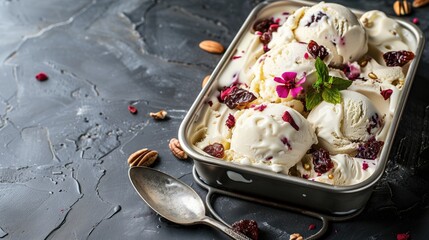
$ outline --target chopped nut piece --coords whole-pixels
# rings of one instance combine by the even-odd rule
[[[205,76],[205,77],[202,82],[202,86],[204,89],[204,87],[207,83],[210,77],[210,75],[209,75]]]
[[[163,110],[159,110],[161,111],[155,113],[151,112],[150,115],[150,116],[156,120],[161,120],[165,119],[167,115],[167,111]]]
[[[154,150],[150,150],[146,148],[139,150],[129,156],[128,160],[128,164],[131,166],[150,166],[155,162],[158,157],[158,152]]]
[[[290,239],[288,240],[303,240],[303,237],[298,233],[294,233],[290,235]]]
[[[187,155],[183,150],[178,139],[174,138],[172,138],[169,143],[169,147],[173,155],[177,158],[183,160],[187,159],[188,157]]]
[[[367,75],[372,79],[378,79],[378,77],[375,73],[371,72]]]
[[[329,174],[328,177],[329,179],[333,179],[334,177],[334,175],[333,174]]]
[[[311,168],[310,164],[306,163],[304,165],[304,169],[306,170],[310,170]]]
[[[412,5],[416,8],[421,7],[427,4],[429,4],[429,0],[414,0]]]
[[[205,40],[201,42],[200,42],[199,46],[201,49],[210,53],[213,53],[220,54],[224,52],[224,47],[218,42],[210,40]]]

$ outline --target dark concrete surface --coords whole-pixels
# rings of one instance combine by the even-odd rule
[[[197,46],[201,40],[212,39],[228,45],[251,10],[260,1],[248,0],[233,1],[135,0],[120,1],[108,0],[46,0],[42,1],[22,0],[0,0],[0,142],[0,239],[227,239],[223,234],[204,226],[185,227],[168,222],[157,215],[138,197],[128,180],[126,158],[134,151],[144,147],[159,151],[160,159],[154,167],[181,179],[195,188],[202,196],[206,193],[195,184],[191,174],[192,162],[174,159],[168,148],[169,139],[177,136],[177,130],[185,114],[200,90],[202,78],[213,70],[221,56],[204,53]],[[397,134],[386,171],[362,214],[348,222],[333,223],[325,239],[396,239],[396,234],[409,232],[412,239],[427,239],[429,235],[429,89],[429,47],[426,47]],[[231,223],[240,219],[256,219],[260,227],[262,239],[289,239],[289,234],[299,232],[306,237],[321,227],[317,220],[281,210],[220,196],[216,205],[224,219]],[[335,0],[348,6],[365,10],[378,9],[393,15],[392,1],[357,1]],[[428,6],[417,10],[403,19],[419,18],[421,27],[427,38],[429,22]],[[171,117],[166,121],[154,121],[147,114],[165,108]],[[33,78],[40,70],[49,74],[49,80],[41,83]],[[132,116],[127,109],[128,104],[134,104],[140,111]],[[316,230],[308,230],[308,225],[316,223]]]

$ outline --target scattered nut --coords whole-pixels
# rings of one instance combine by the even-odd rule
[[[427,4],[429,4],[429,0],[414,0],[412,5],[416,8],[421,7]]]
[[[411,5],[412,4],[405,0],[398,0],[394,2],[393,8],[396,15],[401,16],[405,15],[410,14],[412,9]]]
[[[368,18],[364,18],[362,21],[363,26],[367,28],[369,28],[373,27],[373,22],[369,21],[369,20]]]
[[[155,113],[151,112],[150,111],[150,116],[156,120],[161,120],[165,119],[167,115],[167,111],[163,110],[159,110],[161,111]]]
[[[201,49],[210,53],[213,53],[220,54],[224,52],[224,47],[218,42],[210,40],[205,40],[201,42],[200,42],[199,46]]]
[[[128,164],[131,166],[150,166],[155,162],[158,157],[158,152],[154,150],[150,150],[146,148],[139,150],[129,156],[128,160]]]
[[[303,237],[298,233],[294,233],[290,235],[290,239],[288,240],[303,240]]]
[[[333,174],[329,174],[328,177],[329,179],[333,179],[334,177],[334,175]]]
[[[210,75],[209,75],[205,76],[205,77],[202,82],[202,88],[204,88],[204,87],[207,83],[210,77]]]
[[[367,75],[372,79],[378,79],[378,77],[375,73],[371,72]]]
[[[312,169],[311,168],[310,164],[306,163],[304,165],[304,169],[308,171],[308,170]]]
[[[183,160],[187,159],[188,157],[187,155],[183,150],[178,139],[174,138],[172,138],[169,143],[169,147],[173,155],[177,158]]]

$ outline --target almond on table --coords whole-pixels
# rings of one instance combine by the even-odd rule
[[[201,49],[210,53],[220,54],[224,52],[224,48],[223,45],[218,42],[211,40],[205,40],[201,42],[200,41],[199,46]]]

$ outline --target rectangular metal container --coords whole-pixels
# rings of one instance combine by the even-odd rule
[[[343,215],[352,213],[364,207],[371,194],[373,187],[382,176],[399,122],[410,90],[417,66],[423,50],[424,38],[421,31],[413,24],[397,19],[401,26],[410,32],[410,36],[415,44],[412,49],[416,57],[410,65],[398,104],[381,153],[378,167],[372,176],[358,184],[350,186],[334,186],[282,174],[277,174],[273,172],[252,167],[239,165],[204,155],[197,151],[191,140],[191,126],[200,115],[203,105],[215,89],[213,89],[218,77],[225,70],[225,66],[229,63],[245,33],[250,30],[255,20],[271,14],[278,8],[296,9],[303,6],[310,6],[316,4],[308,1],[290,0],[291,1],[264,2],[255,7],[237,34],[212,74],[210,79],[189,110],[179,129],[179,140],[184,150],[193,158],[197,173],[204,182],[210,186],[228,191],[265,199],[275,202],[288,204],[307,209],[335,215]],[[351,9],[359,17],[363,12]]]

